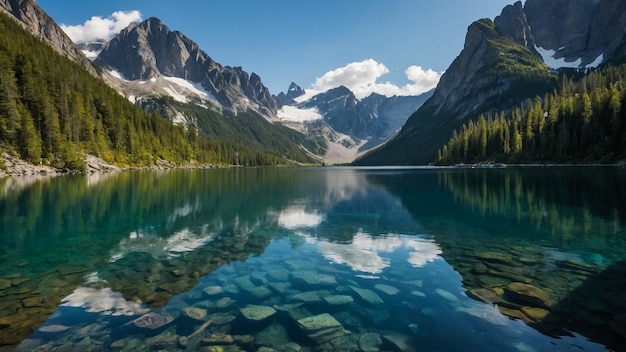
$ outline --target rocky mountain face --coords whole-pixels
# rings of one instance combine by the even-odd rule
[[[86,58],[65,33],[54,21],[54,20],[37,5],[35,0],[0,0],[0,10],[3,10],[12,16],[20,23],[32,33],[54,48],[58,52],[76,62],[85,68],[89,72],[95,76],[98,76],[97,70],[88,58]]]
[[[430,96],[432,92],[417,96],[401,96],[387,97],[376,93],[360,100],[346,86],[341,86],[316,95],[307,100],[296,99],[306,93],[303,89],[292,82],[287,93],[282,93],[277,96],[277,100],[282,108],[279,112],[279,116],[287,121],[286,125],[294,127],[292,115],[297,115],[307,111],[310,115],[304,117],[306,130],[310,134],[323,135],[330,144],[337,144],[344,148],[357,149],[343,160],[333,160],[337,162],[350,162],[353,158],[349,157],[379,145],[395,135],[405,122],[407,118],[421,106]]]
[[[305,94],[305,91],[299,86],[296,83],[292,82],[289,87],[287,93],[281,92],[276,96],[274,98],[279,109],[286,105],[295,105],[296,103],[295,99]]]
[[[222,107],[236,111],[250,108],[266,116],[274,116],[277,110],[275,101],[256,73],[249,74],[240,67],[223,66],[213,60],[191,40],[178,31],[172,31],[159,20],[154,17],[139,24],[131,24],[103,47],[94,63],[106,69],[118,72],[124,79],[132,81],[148,81],[162,76],[179,78],[200,84]]]
[[[443,75],[432,97],[414,114],[409,118],[399,134],[384,146],[360,159],[356,164],[426,164],[435,160],[437,150],[451,137],[453,131],[469,119],[476,118],[482,113],[496,112],[510,109],[526,99],[542,95],[558,86],[557,72],[553,70],[562,67],[573,67],[583,69],[609,63],[618,63],[626,60],[626,2],[619,0],[527,0],[523,7],[521,2],[507,6],[495,20],[480,19],[469,26],[463,50]]]
[[[364,149],[368,149],[381,143],[392,137],[402,126],[410,115],[417,110],[422,103],[431,95],[427,94],[418,96],[396,96],[389,98],[379,94],[373,94],[359,101],[347,87],[341,86],[315,96],[309,100],[299,105],[305,108],[315,108],[323,117],[326,123],[336,131],[350,136],[357,139],[369,141]]]

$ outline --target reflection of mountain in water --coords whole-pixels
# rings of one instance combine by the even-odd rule
[[[562,236],[565,240],[568,236],[589,235],[613,235],[623,230],[626,211],[622,200],[626,198],[626,184],[620,182],[613,169],[578,169],[548,170],[539,168],[528,170],[521,169],[504,172],[486,169],[472,170],[463,169],[439,174],[439,183],[452,192],[455,202],[480,212],[481,216],[488,214],[513,215],[518,222],[529,222],[537,227],[547,225],[552,235]],[[579,177],[567,177],[574,171]]]
[[[498,170],[439,170],[400,174],[393,177],[368,177],[371,182],[383,186],[399,197],[415,219],[428,229],[442,249],[442,257],[462,275],[464,285],[471,297],[497,305],[503,314],[523,320],[542,331],[558,335],[568,334],[563,328],[615,348],[621,348],[617,342],[626,338],[623,328],[626,311],[623,301],[624,273],[620,272],[624,258],[626,210],[623,200],[626,195],[626,183],[621,171],[613,169],[550,168],[546,169]]]

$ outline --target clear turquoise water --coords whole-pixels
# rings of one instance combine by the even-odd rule
[[[119,351],[124,350],[256,350],[265,346],[280,351],[308,350],[503,351],[598,351],[623,349],[626,341],[626,230],[626,171],[610,168],[447,169],[307,169],[261,168],[255,169],[146,171],[101,175],[73,175],[41,179],[21,178],[0,180],[0,332],[0,344],[22,351],[41,350]],[[516,295],[510,285],[516,281],[533,286],[548,296],[549,305]],[[268,319],[252,323],[244,314],[251,305],[273,308]],[[325,325],[314,331],[302,325],[308,317],[325,317]],[[151,316],[164,323],[141,324]]]

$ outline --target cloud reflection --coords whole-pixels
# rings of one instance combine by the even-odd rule
[[[303,207],[299,206],[291,206],[280,212],[278,219],[278,225],[282,227],[287,229],[294,230],[299,228],[308,227],[310,228],[315,227],[320,224],[323,220],[323,216],[321,214],[308,212]]]
[[[351,243],[333,243],[324,241],[318,242],[317,247],[324,257],[336,263],[350,266],[353,270],[373,274],[379,274],[390,265],[388,255],[400,250],[405,250],[409,251],[409,258],[406,260],[415,267],[422,267],[427,263],[436,260],[442,252],[438,245],[434,241],[416,237],[412,237],[389,234],[385,236],[375,237],[359,231],[354,237]]]
[[[87,287],[78,287],[69,295],[62,300],[61,306],[72,307],[77,307],[84,308],[87,312],[94,313],[101,313],[105,315],[120,316],[130,316],[138,314],[142,314],[148,311],[140,302],[128,301],[123,297],[121,293],[113,291],[109,288],[98,289]]]

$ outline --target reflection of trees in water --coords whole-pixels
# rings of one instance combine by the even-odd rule
[[[595,169],[587,170],[564,168],[551,170],[532,168],[525,170],[490,170],[486,169],[456,170],[438,173],[439,184],[451,191],[455,202],[477,211],[483,216],[490,214],[512,216],[520,223],[528,222],[538,227],[547,226],[552,234],[561,236],[566,240],[569,236],[614,235],[623,231],[626,215],[623,201],[626,197],[626,183],[620,181],[620,177],[616,170]]]
[[[200,276],[210,273],[224,263],[246,259],[250,253],[262,253],[273,235],[254,231],[269,209],[282,208],[307,177],[285,177],[286,169],[256,169],[144,171],[115,173],[105,177],[74,175],[37,180],[24,184],[15,184],[8,178],[0,179],[0,186],[5,190],[0,196],[0,237],[4,240],[0,249],[0,278],[19,272],[19,284],[15,283],[5,290],[0,311],[0,318],[15,316],[13,325],[0,330],[0,343],[18,342],[45,320],[47,315],[53,312],[61,299],[85,282],[85,277],[97,270],[129,299],[139,298],[155,306],[164,304],[169,298],[195,285]],[[140,239],[152,243],[167,244],[178,233],[189,231],[191,237],[199,237],[202,228],[222,235],[210,246],[174,259],[148,255],[139,248],[133,249],[133,240],[141,236],[152,237]],[[45,302],[44,306],[24,307],[21,300],[27,297]],[[109,263],[113,255],[121,253],[129,256],[120,262]]]
[[[542,332],[557,335],[563,333],[563,328],[610,346],[624,348],[615,342],[626,339],[626,316],[623,297],[624,287],[623,250],[626,239],[624,228],[626,216],[623,200],[626,194],[624,172],[613,169],[549,168],[513,169],[450,169],[410,173],[388,177],[371,176],[370,181],[381,185],[400,198],[403,204],[419,223],[428,229],[442,250],[441,256],[462,275],[464,286],[473,297],[498,305],[503,313],[517,319],[522,319]],[[548,292],[554,305],[544,310],[525,307],[529,304],[505,293],[512,282],[526,283]],[[549,233],[556,234],[547,239]]]

